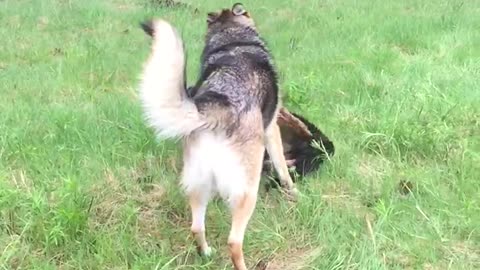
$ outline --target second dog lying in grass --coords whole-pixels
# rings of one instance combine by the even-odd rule
[[[277,123],[280,128],[283,147],[285,156],[292,180],[296,182],[308,174],[318,170],[323,162],[330,157],[334,155],[335,149],[333,142],[319,129],[312,123],[307,120],[303,117],[297,114],[289,112],[286,108],[281,108],[277,119]],[[268,182],[267,188],[274,188],[280,185],[279,179],[273,175],[273,169],[271,159],[266,151],[264,158],[263,173],[275,180]]]

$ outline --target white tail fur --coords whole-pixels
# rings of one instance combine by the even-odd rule
[[[185,58],[183,44],[182,40],[174,28],[168,22],[161,20],[156,20],[151,23],[153,40],[152,51],[143,71],[140,89],[140,97],[147,122],[150,126],[154,128],[158,136],[163,138],[184,137],[205,124],[195,105],[186,95],[184,82]]]

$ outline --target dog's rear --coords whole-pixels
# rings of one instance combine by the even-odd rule
[[[158,20],[142,24],[146,33],[153,37],[152,53],[144,69],[140,93],[143,106],[149,123],[161,137],[184,137],[184,165],[181,182],[188,196],[192,214],[192,230],[201,254],[208,255],[210,251],[205,235],[205,214],[208,202],[215,193],[219,193],[229,204],[232,214],[232,225],[228,240],[232,260],[236,269],[246,269],[242,250],[244,234],[249,220],[255,208],[264,152],[266,148],[282,184],[292,196],[296,193],[283,154],[280,130],[276,122],[279,105],[276,76],[270,61],[270,56],[254,27],[253,21],[240,4],[235,4],[231,10],[225,9],[218,13],[209,13],[208,20],[207,42],[202,58],[202,70],[197,84],[190,95],[186,95],[185,82],[185,59],[182,41],[173,27],[165,21]]]

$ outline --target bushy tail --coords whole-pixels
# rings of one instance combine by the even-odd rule
[[[205,121],[202,118],[193,102],[186,96],[185,81],[185,58],[183,42],[176,29],[167,22],[163,20],[153,20],[141,24],[144,31],[153,38],[151,50],[151,54],[144,67],[141,79],[140,92],[140,97],[143,108],[148,124],[155,129],[158,136],[163,138],[182,137],[205,125]]]

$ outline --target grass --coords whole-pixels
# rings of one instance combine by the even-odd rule
[[[480,1],[388,0],[270,1],[245,1],[275,56],[286,106],[316,123],[336,144],[337,154],[319,171],[298,186],[304,195],[296,205],[286,202],[280,194],[262,192],[246,236],[245,249],[248,265],[254,269],[478,269],[480,265],[480,49]],[[172,142],[158,142],[143,121],[137,97],[138,76],[149,49],[149,40],[138,27],[138,22],[152,16],[166,17],[182,31],[189,53],[189,82],[195,80],[205,27],[206,13],[233,4],[228,1],[190,1],[191,7],[161,7],[159,0],[53,1],[2,0],[0,4],[0,247],[0,263],[3,269],[230,269],[226,246],[229,223],[228,212],[221,202],[212,202],[208,210],[207,234],[210,244],[219,251],[209,260],[197,257],[189,229],[189,212],[182,193],[176,188],[181,162],[178,146]],[[406,195],[398,185],[408,182],[412,190]]]

